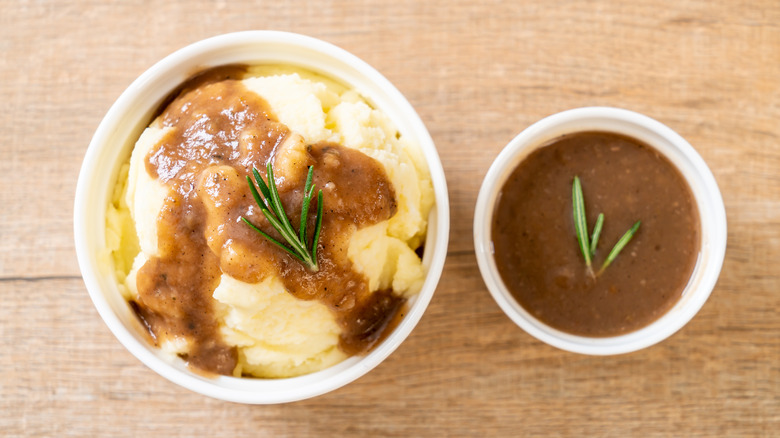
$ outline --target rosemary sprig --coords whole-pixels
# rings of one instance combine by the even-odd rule
[[[255,167],[252,172],[257,186],[248,175],[246,178],[251,192],[262,213],[271,224],[290,246],[285,245],[261,230],[244,217],[240,218],[249,226],[274,244],[305,264],[307,268],[314,272],[319,270],[317,260],[317,248],[322,224],[323,208],[323,198],[322,191],[318,190],[317,201],[317,215],[315,219],[316,224],[311,246],[307,244],[306,226],[309,207],[314,190],[313,177],[313,166],[309,167],[308,173],[304,189],[304,195],[300,221],[299,232],[295,231],[284,209],[276,185],[270,161],[267,165],[267,185]]]
[[[598,272],[594,275],[592,267],[592,261],[604,223],[604,214],[600,213],[595,224],[592,235],[589,242],[583,194],[580,179],[575,175],[572,188],[573,206],[573,215],[577,240],[586,263],[590,275],[594,277],[600,276],[603,272],[615,259],[632,238],[641,224],[641,221],[637,221],[618,241],[611,250]]]

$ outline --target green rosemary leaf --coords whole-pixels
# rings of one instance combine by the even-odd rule
[[[588,240],[588,230],[585,211],[584,200],[581,184],[577,175],[574,179],[572,191],[573,205],[573,216],[577,240],[584,258],[587,266],[590,268],[591,264],[591,257],[590,248]]]
[[[257,204],[260,206],[261,210],[263,209],[265,204],[264,203],[255,185],[247,174],[246,178],[250,188],[250,192],[251,192]]]
[[[287,216],[281,201],[275,182],[272,166],[269,160],[267,167],[267,182],[270,193],[270,201],[273,206],[273,210],[279,220],[284,226],[287,229],[293,229]]]
[[[595,252],[597,247],[597,243],[600,236],[603,225],[604,219],[604,214],[600,213],[595,224],[593,232],[590,243],[590,253],[592,258],[595,254]]]
[[[310,166],[307,177],[303,193],[303,200],[301,214],[300,218],[299,233],[299,237],[301,242],[306,242],[306,234],[307,218],[311,197],[313,174],[313,166]]]
[[[257,183],[257,185],[265,200],[262,203],[256,200],[259,205],[264,205],[270,208],[270,192],[268,187],[260,175],[257,169],[253,167],[253,171],[252,172],[255,179]]]
[[[322,225],[323,209],[323,199],[322,190],[318,191],[317,207],[317,211],[315,231],[312,244],[312,250],[313,258],[316,262],[316,257],[319,238]]]
[[[641,221],[637,221],[618,241],[610,252],[599,271],[599,275],[612,263],[617,256],[622,250],[629,242],[637,231],[640,225],[641,225]]]
[[[241,221],[242,220],[254,230],[262,235],[274,244],[281,248],[293,256],[301,261],[305,261],[300,257],[295,252],[272,237],[258,228],[248,220],[244,217],[241,217]]]

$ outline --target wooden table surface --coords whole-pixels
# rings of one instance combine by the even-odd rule
[[[498,1],[339,0],[302,2],[224,1],[4,1],[0,5],[0,274],[0,435],[21,436],[595,436],[778,436],[780,432],[780,48],[780,3],[776,0]],[[248,406],[214,400],[177,387],[145,367],[119,344],[99,317],[88,296],[75,259],[72,226],[73,200],[78,171],[92,134],[113,101],[144,70],[174,50],[201,39],[223,33],[254,29],[288,30],[321,38],[353,53],[378,69],[405,94],[426,124],[438,148],[449,183],[452,220],[449,253],[441,282],[423,319],[405,343],[375,370],[346,387],[308,401],[272,406]],[[708,302],[688,325],[658,346],[616,357],[590,357],[563,352],[537,341],[514,325],[492,300],[477,270],[471,227],[478,188],[492,160],[515,134],[540,118],[562,110],[589,105],[617,106],[644,113],[670,126],[688,140],[707,161],[722,190],[728,217],[728,250],[720,279]]]

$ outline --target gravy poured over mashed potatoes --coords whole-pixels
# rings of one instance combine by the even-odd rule
[[[109,241],[126,296],[156,342],[165,352],[185,358],[191,366],[205,371],[236,376],[287,377],[319,370],[372,348],[408,297],[418,292],[425,276],[416,250],[424,238],[427,216],[434,200],[431,184],[421,153],[402,139],[382,113],[372,108],[357,93],[311,73],[276,67],[221,67],[193,78],[144,132],[135,146],[125,181],[109,209]],[[254,166],[263,174],[267,162],[272,163],[280,196],[292,223],[298,223],[307,168],[314,166],[314,183],[324,194],[324,214],[318,254],[320,271],[313,272],[240,221],[242,215],[267,232],[276,235],[253,201],[245,177]],[[140,249],[137,254],[130,249],[134,227]],[[312,214],[308,229],[314,229]]]

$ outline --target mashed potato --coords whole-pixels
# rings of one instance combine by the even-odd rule
[[[247,89],[264,97],[281,123],[310,143],[329,141],[357,150],[380,162],[395,189],[397,212],[390,219],[356,231],[349,242],[348,255],[356,270],[366,277],[370,291],[391,289],[397,294],[408,297],[418,293],[425,277],[420,259],[414,250],[421,244],[426,232],[428,214],[433,204],[433,190],[426,164],[417,146],[409,143],[397,132],[387,117],[354,91],[313,73],[276,66],[251,67],[243,83]],[[302,301],[287,292],[278,277],[270,276],[255,284],[244,283],[223,273],[219,285],[213,293],[215,311],[223,341],[238,348],[239,361],[233,375],[251,375],[259,377],[290,377],[323,369],[343,360],[347,355],[339,349],[340,327],[331,311],[319,301]],[[138,297],[135,278],[139,268],[151,257],[157,254],[157,220],[169,188],[148,174],[144,164],[145,157],[170,128],[164,128],[157,119],[145,130],[136,143],[130,162],[123,167],[107,215],[107,239],[122,292],[129,301]],[[161,349],[172,356],[187,354],[190,346],[188,339],[157,337]]]

